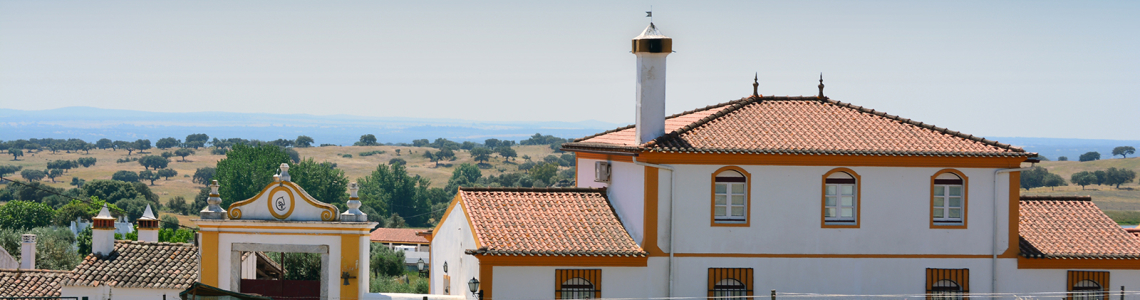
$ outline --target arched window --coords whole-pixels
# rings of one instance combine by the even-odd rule
[[[823,202],[823,213],[824,227],[858,227],[859,203],[859,179],[857,174],[848,169],[842,168],[830,171],[824,175]]]
[[[747,226],[750,213],[749,204],[750,200],[748,175],[741,169],[734,167],[725,167],[714,174],[714,181],[712,205],[713,226]]]
[[[601,298],[601,269],[558,269],[555,273],[555,278],[556,288],[554,299],[588,299]]]
[[[594,299],[594,285],[589,281],[580,277],[576,277],[562,282],[559,293],[560,293],[560,299]]]
[[[934,283],[930,292],[930,298],[934,300],[959,300],[963,299],[963,290],[961,286],[952,280],[947,279],[943,279]]]
[[[737,300],[745,300],[747,295],[747,288],[743,283],[735,279],[727,278],[715,283],[713,287],[713,297],[724,297],[718,299]]]
[[[931,190],[932,194],[931,210],[932,226],[964,226],[967,213],[966,183],[965,176],[959,172],[954,170],[944,170],[935,174],[932,179],[932,186]]]
[[[1095,281],[1086,279],[1078,282],[1072,287],[1072,299],[1077,300],[1103,300],[1105,295],[1105,291],[1103,287]]]
[[[753,274],[753,268],[710,268],[708,278],[708,295],[711,299],[722,300],[720,299],[743,300],[749,300],[753,294],[752,288]]]

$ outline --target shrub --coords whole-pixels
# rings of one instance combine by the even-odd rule
[[[341,156],[344,158],[351,158],[354,156],[351,154],[342,154]]]
[[[122,181],[127,182],[139,182],[139,177],[138,173],[124,170],[116,171],[112,176],[112,180]]]
[[[386,153],[386,151],[379,150],[375,150],[373,151],[361,152],[360,151],[359,156],[369,156],[373,155],[382,154]]]

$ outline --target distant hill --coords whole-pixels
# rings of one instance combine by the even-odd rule
[[[183,138],[188,134],[205,133],[211,137],[257,139],[261,140],[294,139],[300,135],[310,136],[319,144],[352,145],[362,134],[374,134],[381,143],[409,143],[415,139],[434,139],[440,137],[458,141],[482,141],[489,138],[520,140],[537,133],[569,138],[585,136],[624,125],[597,121],[563,122],[544,122],[478,121],[443,119],[386,117],[367,117],[347,115],[327,115],[210,112],[172,113],[106,109],[87,107],[67,107],[58,109],[31,111],[8,109],[0,109],[0,140],[9,140],[33,138],[79,138],[89,142],[102,138],[117,140],[132,140],[142,138],[154,140],[165,137]]]
[[[1091,151],[1095,151],[1101,153],[1101,159],[1112,159],[1112,149],[1119,146],[1130,146],[1140,149],[1140,140],[1121,140],[1054,138],[1035,138],[1013,137],[987,137],[990,139],[1020,147],[1030,152],[1036,152],[1050,160],[1056,160],[1061,156],[1066,156],[1070,161],[1077,161],[1080,155]],[[1115,158],[1122,158],[1118,156]]]

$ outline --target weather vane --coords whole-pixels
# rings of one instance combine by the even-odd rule
[[[650,10],[645,12],[647,15],[645,16],[651,19],[651,23],[653,22],[652,15],[652,5],[650,9]]]

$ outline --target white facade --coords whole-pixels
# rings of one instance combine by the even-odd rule
[[[430,293],[438,295],[465,295],[469,299],[473,299],[472,294],[468,288],[468,281],[473,278],[479,278],[479,260],[472,256],[464,254],[463,249],[474,249],[478,247],[467,221],[466,213],[460,201],[453,201],[453,206],[436,231],[433,231],[430,261]],[[445,263],[448,270],[444,271]]]
[[[88,297],[88,300],[142,300],[165,299],[179,299],[179,293],[183,291],[182,289],[162,289],[140,288],[120,288],[103,285],[98,287],[78,286],[63,286],[61,289],[61,297]]]

